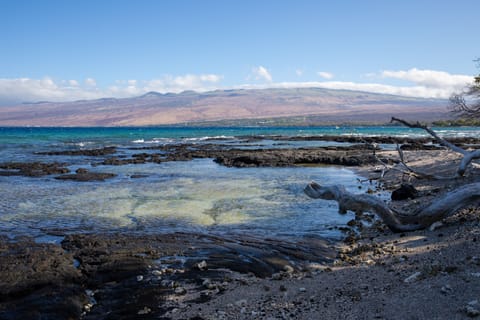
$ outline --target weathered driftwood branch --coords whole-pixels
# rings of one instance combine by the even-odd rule
[[[458,177],[457,175],[451,176],[442,176],[425,172],[421,171],[417,169],[414,169],[408,165],[407,164],[405,160],[404,154],[402,149],[397,144],[397,148],[396,148],[400,158],[400,163],[407,171],[403,173],[408,175],[416,177],[418,179],[426,179],[445,180],[449,180]]]
[[[322,186],[312,181],[304,190],[309,197],[314,198],[337,201],[340,213],[346,213],[346,211],[362,212],[367,211],[377,214],[392,231],[397,232],[410,231],[427,228],[435,222],[443,219],[453,214],[458,210],[469,205],[476,205],[480,199],[480,183],[476,183],[465,185],[437,198],[429,205],[412,214],[408,214],[394,210],[382,201],[374,196],[366,194],[354,194],[349,192],[342,186],[335,185],[331,186]]]
[[[440,144],[446,147],[455,152],[459,153],[463,155],[463,157],[457,169],[457,176],[463,176],[469,164],[475,159],[480,159],[480,150],[469,151],[455,145],[437,135],[437,133],[427,126],[423,125],[418,122],[414,123],[411,123],[405,120],[393,117],[392,117],[390,122],[398,122],[408,127],[413,128],[419,128],[424,130],[430,134]]]

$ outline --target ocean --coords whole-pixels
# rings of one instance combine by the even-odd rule
[[[339,144],[334,142],[281,139],[277,137],[290,137],[320,135],[395,136],[427,136],[423,131],[398,126],[326,127],[192,127],[72,128],[24,128],[6,127],[0,128],[0,163],[13,162],[62,162],[73,172],[79,168],[85,168],[91,171],[114,173],[116,177],[103,181],[91,181],[85,182],[57,180],[51,175],[36,177],[14,176],[0,176],[0,235],[9,237],[32,236],[38,241],[58,241],[64,234],[82,232],[120,232],[167,233],[176,231],[257,235],[275,237],[290,236],[315,236],[338,239],[342,233],[337,229],[352,218],[351,214],[339,215],[336,203],[322,200],[313,200],[304,195],[303,188],[312,180],[322,184],[343,184],[352,192],[366,192],[369,186],[353,171],[344,167],[328,166],[272,168],[233,168],[221,166],[210,159],[124,165],[120,166],[98,165],[102,156],[45,155],[40,152],[88,149],[116,146],[118,157],[133,155],[139,147],[172,144],[216,144],[234,148],[295,148]],[[434,128],[444,137],[465,136],[479,137],[479,127]],[[387,197],[380,192],[378,197]]]

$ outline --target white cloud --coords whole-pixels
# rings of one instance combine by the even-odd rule
[[[242,88],[300,88],[313,87],[371,92],[376,93],[397,95],[410,97],[429,98],[440,98],[445,99],[450,97],[453,93],[461,91],[465,86],[473,81],[473,76],[467,75],[456,75],[441,71],[429,70],[421,70],[415,68],[405,71],[382,71],[380,75],[369,73],[366,78],[384,79],[391,78],[405,80],[406,85],[394,85],[372,82],[364,83],[341,81],[294,82],[271,83],[260,85],[248,85],[239,86]]]
[[[98,84],[96,84],[96,80],[92,78],[86,78],[84,82],[85,82],[85,85],[93,87],[94,87]]]
[[[335,76],[333,74],[328,72],[322,71],[316,73],[321,77],[325,79],[331,79]]]
[[[444,89],[456,91],[460,90],[473,80],[471,76],[450,74],[442,71],[428,70],[421,70],[414,68],[405,71],[394,71],[386,70],[381,73],[382,78],[392,78],[404,80],[412,82],[417,85],[429,88]]]
[[[140,95],[150,91],[157,91],[163,93],[171,92],[178,93],[187,90],[193,90],[201,92],[218,89],[218,83],[224,78],[220,75],[210,74],[195,75],[191,74],[181,76],[173,76],[167,75],[157,79],[147,80],[117,80],[114,85],[104,88],[98,88],[95,79],[91,78],[85,79],[83,85],[79,84],[76,80],[65,80],[55,81],[51,78],[47,77],[42,79],[21,78],[17,79],[0,79],[0,105],[12,104],[16,104],[24,102],[49,101],[55,102],[62,101],[68,101],[109,97],[123,98]]]
[[[295,71],[296,75],[300,77],[301,76],[303,75],[304,71],[301,69],[296,69]]]
[[[262,66],[260,66],[252,68],[252,73],[256,81],[257,80],[265,80],[269,82],[272,82],[272,77],[270,73],[266,68]]]

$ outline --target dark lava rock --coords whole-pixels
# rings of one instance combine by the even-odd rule
[[[129,177],[132,179],[134,179],[147,178],[148,176],[149,175],[141,174],[133,174]]]
[[[74,174],[68,174],[55,177],[55,179],[62,180],[72,180],[84,182],[87,181],[103,181],[106,179],[112,178],[116,176],[116,174],[108,173],[94,172],[90,172],[85,169],[81,170],[81,171]]]
[[[409,144],[404,144],[400,146],[400,149],[403,150],[443,150],[447,149],[445,147],[431,144],[413,143]]]
[[[324,164],[331,165],[356,166],[376,163],[375,157],[370,150],[354,150],[350,151],[336,150],[327,150],[324,148],[306,148],[304,149],[278,149],[256,150],[229,150],[221,152],[214,161],[222,165],[230,167],[265,167],[269,166],[274,167],[296,166],[303,165],[320,165]]]
[[[418,192],[413,185],[409,184],[402,184],[401,187],[393,191],[391,195],[391,200],[396,201],[404,200],[409,199],[413,199],[417,197]]]
[[[52,244],[39,244],[32,241],[26,241],[11,243],[1,240],[0,245],[0,319],[79,319],[84,305],[89,301],[81,284],[81,272],[74,267],[72,254],[64,251],[60,246]]]
[[[108,155],[116,153],[116,148],[114,147],[103,147],[105,148],[92,149],[70,150],[56,151],[40,152],[36,154],[45,155],[61,155],[82,156],[99,156]]]
[[[24,163],[20,162],[9,162],[0,164],[0,172],[0,176],[23,176],[36,177],[54,174],[64,174],[70,172],[70,170],[66,168],[66,164],[54,162],[55,163],[29,162]]]
[[[18,239],[13,244],[0,236],[0,319],[135,319],[140,318],[161,319],[169,307],[165,302],[167,295],[174,294],[175,284],[190,283],[198,284],[195,290],[203,290],[203,281],[207,278],[220,283],[230,276],[229,269],[244,273],[252,273],[260,277],[268,277],[285,269],[287,265],[294,270],[300,270],[312,262],[332,262],[337,253],[325,240],[318,238],[296,239],[251,238],[239,235],[228,237],[190,233],[181,233],[150,235],[114,233],[102,234],[68,234],[60,245],[36,243],[30,239]],[[159,271],[166,263],[173,272],[163,273],[160,279],[152,270]],[[209,268],[198,270],[198,262],[205,260]],[[146,308],[151,311],[145,317],[138,312]],[[173,259],[177,255],[186,258]]]

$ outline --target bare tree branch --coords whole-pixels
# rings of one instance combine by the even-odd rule
[[[417,128],[422,129],[426,131],[440,144],[458,153],[465,155],[467,151],[445,140],[436,134],[432,129],[425,125],[420,124],[419,122],[413,123],[408,122],[405,120],[394,117],[392,117],[390,122],[398,122],[408,127],[413,128]]]

